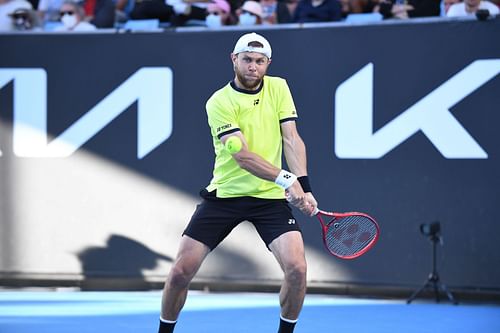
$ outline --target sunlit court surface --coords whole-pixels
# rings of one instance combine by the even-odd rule
[[[157,332],[157,326],[161,295],[160,291],[142,292],[89,292],[67,291],[13,291],[8,290],[0,292],[0,333],[20,333],[35,332],[40,333],[97,332]],[[455,305],[445,302],[439,304],[429,300],[417,300],[408,306],[404,300],[366,299],[313,294],[306,297],[305,304],[295,331],[299,333],[334,332],[363,332],[384,333],[388,332],[409,333],[441,332],[468,333],[500,333],[500,305],[486,303],[463,303]],[[212,293],[191,291],[176,328],[177,333],[198,332],[202,333],[229,332],[237,333],[276,332],[279,313],[278,295],[273,293]]]

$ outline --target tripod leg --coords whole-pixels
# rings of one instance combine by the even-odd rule
[[[407,303],[408,304],[410,304],[418,295],[419,294],[429,286],[430,282],[430,280],[427,280],[422,287],[417,290],[408,298]]]
[[[456,299],[455,299],[453,295],[444,284],[440,283],[440,288],[447,296],[450,301],[451,302],[456,305],[458,305],[458,303]]]
[[[440,291],[438,285],[439,283],[435,281],[433,282],[433,286],[435,297],[436,302],[439,303],[440,301]]]

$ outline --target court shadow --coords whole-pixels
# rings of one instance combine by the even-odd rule
[[[142,272],[143,269],[153,269],[158,265],[158,261],[161,260],[172,262],[172,258],[156,252],[139,242],[121,235],[111,235],[108,239],[105,247],[92,247],[86,248],[77,254],[82,266],[83,279],[81,285],[81,290],[143,290],[150,289],[150,285],[146,280]]]

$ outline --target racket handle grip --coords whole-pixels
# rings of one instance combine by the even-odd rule
[[[320,210],[316,207],[313,212],[313,216],[314,216],[318,214]]]

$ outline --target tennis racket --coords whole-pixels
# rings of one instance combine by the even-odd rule
[[[373,218],[366,214],[356,212],[340,213],[328,212],[317,209],[314,214],[320,222],[322,227],[323,241],[325,246],[330,253],[335,256],[342,259],[353,259],[362,255],[372,248],[378,240],[380,231],[377,222]]]

